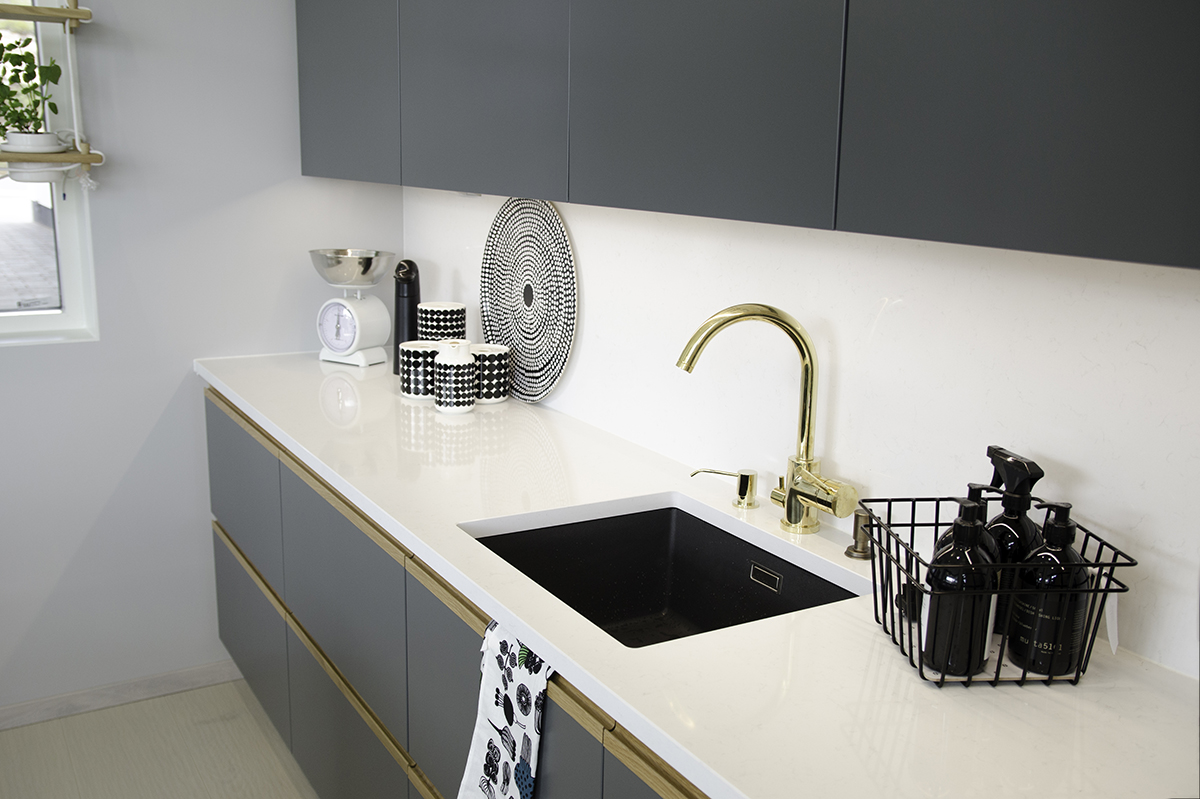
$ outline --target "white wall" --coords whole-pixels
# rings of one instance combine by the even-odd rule
[[[162,3],[145,0],[104,0],[90,4],[97,20],[78,34],[85,118],[92,141],[109,156],[91,200],[101,339],[98,343],[0,348],[0,673],[0,706],[226,659],[216,628],[201,386],[190,370],[194,357],[315,349],[315,312],[330,292],[313,271],[306,250],[321,247],[365,247],[403,251],[401,188],[300,178],[293,0]]]
[[[738,301],[771,303],[795,315],[814,338],[820,367],[816,444],[826,474],[856,482],[864,496],[931,496],[964,493],[967,481],[988,482],[992,474],[985,447],[997,443],[1036,460],[1047,472],[1036,493],[1075,504],[1078,520],[1140,561],[1129,575],[1133,590],[1120,600],[1121,645],[1195,677],[1200,649],[1200,540],[1188,501],[1200,478],[1200,418],[1195,409],[1200,389],[1200,271],[562,204],[558,206],[576,253],[581,308],[571,363],[548,404],[696,467],[755,468],[769,488],[795,450],[799,377],[797,351],[781,332],[759,323],[736,324],[712,341],[691,376],[673,366],[690,334],[711,314]],[[423,298],[470,302],[478,338],[478,272],[488,228],[502,198],[405,189],[405,254],[422,265]]]

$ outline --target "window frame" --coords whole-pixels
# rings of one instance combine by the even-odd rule
[[[93,341],[99,340],[98,312],[90,218],[90,193],[74,177],[67,177],[60,183],[54,184],[55,200],[53,204],[61,302],[61,309],[0,312],[0,346],[8,346]],[[66,52],[75,45],[65,24],[40,22],[36,26],[39,62],[52,57],[64,67],[64,80],[60,81],[56,99],[60,113],[50,116],[49,130],[76,130],[71,93],[77,91],[77,76],[69,73],[69,66],[79,64],[73,53]]]

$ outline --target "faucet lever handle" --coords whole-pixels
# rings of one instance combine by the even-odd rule
[[[757,471],[744,469],[734,472],[703,468],[692,472],[689,476],[693,477],[701,473],[708,473],[737,478],[737,497],[732,504],[736,507],[743,509],[757,508],[759,504],[756,497],[757,489]]]

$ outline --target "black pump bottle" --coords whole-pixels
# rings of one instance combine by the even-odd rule
[[[1071,505],[1067,503],[1041,503],[1036,508],[1049,510],[1043,527],[1044,543],[1027,558],[1031,567],[1019,570],[1018,587],[1044,589],[1085,589],[1031,594],[1013,595],[1013,609],[1008,636],[1008,654],[1013,663],[1032,672],[1054,676],[1071,673],[1077,669],[1082,649],[1088,602],[1089,573],[1081,557],[1072,547],[1077,526],[1070,518]]]
[[[398,347],[403,343],[417,339],[417,306],[420,302],[420,284],[418,267],[412,260],[401,260],[396,266],[394,271],[395,285],[394,333],[393,338],[393,373],[399,376],[401,361]]]
[[[993,538],[985,527],[981,531],[979,546],[988,556],[991,562],[996,563],[1000,554]],[[974,483],[969,483],[967,499],[980,505],[980,518],[984,518],[983,514],[986,507],[983,498],[983,493],[989,487],[982,484]],[[953,525],[936,541],[934,553],[953,543]]]
[[[936,553],[926,575],[926,582],[931,590],[921,622],[922,661],[925,666],[947,675],[966,676],[982,672],[987,662],[995,603],[996,575],[989,558],[979,545],[983,530],[981,504],[960,498],[961,513],[952,526],[952,542]]]
[[[1003,511],[989,522],[986,529],[995,542],[997,554],[995,563],[1008,564],[1024,562],[1032,551],[1040,547],[1042,540],[1037,526],[1026,514],[1032,505],[1032,488],[1045,473],[1035,462],[997,446],[988,446],[987,453],[994,466],[993,487],[1003,485],[1005,490],[1001,502]],[[1011,595],[1000,594],[997,607],[995,632],[1003,632],[1007,628]],[[1016,580],[1016,569],[999,569],[999,586],[1001,591],[1012,588]]]

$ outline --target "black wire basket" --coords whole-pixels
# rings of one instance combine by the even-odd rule
[[[1037,681],[1077,683],[1086,670],[1101,623],[1108,594],[1125,593],[1129,587],[1117,578],[1117,568],[1135,566],[1136,561],[1079,524],[1074,545],[1089,576],[1086,587],[1052,588],[1022,588],[1018,570],[1033,568],[1028,564],[992,564],[983,568],[995,572],[994,586],[1012,586],[948,591],[929,587],[929,569],[949,569],[944,566],[931,566],[936,540],[947,531],[961,509],[955,497],[934,498],[889,498],[861,499],[860,506],[870,516],[864,525],[871,540],[875,618],[923,679],[938,685]],[[1008,637],[1021,629],[1013,626],[1014,611],[1037,614],[1037,619],[1050,618],[1063,603],[1071,603],[1073,616],[1084,620],[1076,643],[1071,641],[1066,670],[1059,659],[1053,673],[1040,673],[1029,668],[1039,660],[1027,657],[1024,666],[1014,659]],[[956,662],[944,653],[970,651],[978,653]],[[930,624],[930,614],[941,606],[944,625]],[[999,505],[999,489],[994,489],[994,496],[984,496],[985,516],[989,502]],[[986,625],[974,624],[972,617],[991,612]],[[1026,650],[1028,645],[1029,636],[1019,639]],[[930,629],[940,632],[931,640]]]

